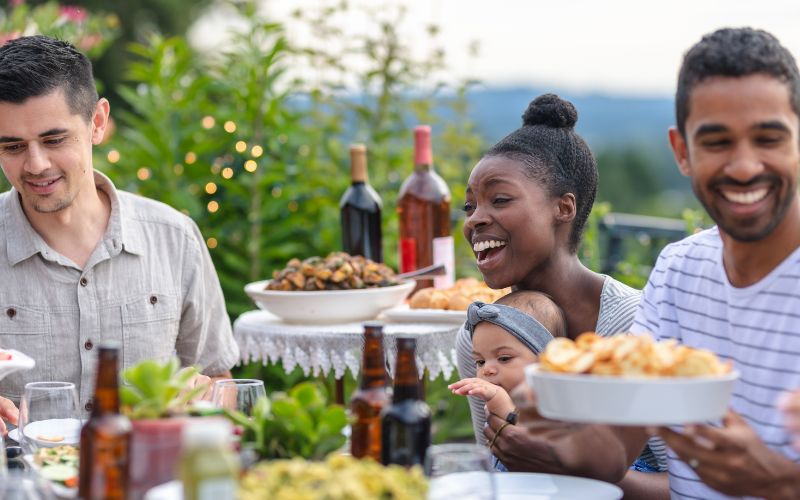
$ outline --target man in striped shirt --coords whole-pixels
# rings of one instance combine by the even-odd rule
[[[685,54],[676,92],[677,127],[669,130],[669,138],[680,171],[691,179],[694,192],[717,226],[665,247],[648,281],[632,330],[638,332],[652,331],[659,339],[673,339],[690,346],[708,349],[731,361],[741,375],[734,388],[730,410],[719,426],[702,425],[657,429],[669,447],[669,476],[672,498],[704,499],[737,496],[776,498],[800,498],[800,453],[792,448],[777,405],[780,394],[800,386],[800,208],[797,182],[800,171],[800,75],[793,56],[769,33],[746,28],[720,30],[705,37]]]

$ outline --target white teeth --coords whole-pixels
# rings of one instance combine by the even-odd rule
[[[50,185],[57,181],[59,179],[55,179],[55,180],[39,183],[31,182],[34,186],[41,187],[45,187]]]
[[[765,198],[768,192],[768,188],[763,188],[752,191],[742,192],[723,191],[722,193],[726,200],[740,204],[753,204]]]
[[[495,248],[505,246],[506,242],[495,240],[487,240],[489,241],[484,241],[473,244],[473,251],[477,252],[485,250],[489,248]]]

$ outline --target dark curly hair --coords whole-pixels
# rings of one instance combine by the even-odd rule
[[[576,200],[576,213],[569,240],[570,250],[575,253],[581,240],[585,224],[594,203],[598,182],[598,172],[596,162],[587,144],[574,129],[578,115],[574,105],[554,94],[544,94],[533,100],[523,115],[523,125],[490,148],[485,156],[501,156],[518,161],[525,165],[525,172],[528,177],[543,185],[550,195],[559,197],[567,193],[573,193]]]
[[[15,39],[0,47],[0,102],[24,103],[28,98],[46,95],[60,88],[64,91],[67,102],[72,112],[91,120],[95,110],[98,98],[90,60],[69,43],[44,36],[38,35]]]
[[[792,109],[800,117],[800,74],[794,57],[775,37],[766,31],[746,27],[744,28],[725,28],[706,35],[685,54],[679,74],[675,100],[677,128],[685,138],[685,126],[689,113],[689,102],[690,94],[694,87],[706,79],[714,76],[739,77],[760,73],[773,76],[789,86]]]

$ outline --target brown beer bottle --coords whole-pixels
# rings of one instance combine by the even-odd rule
[[[393,390],[392,403],[381,412],[382,429],[382,461],[384,465],[397,464],[409,467],[415,465],[423,465],[426,452],[431,443],[431,414],[430,409],[423,399],[415,357],[416,338],[396,338],[397,352],[398,350]]]
[[[365,323],[364,328],[364,340],[362,362],[362,375],[359,389],[352,394],[350,405],[351,412],[356,422],[352,425],[351,442],[351,455],[358,458],[371,457],[377,461],[381,462],[381,411],[389,404],[389,393],[386,382],[387,375],[384,354],[382,324],[378,323]]]
[[[105,499],[127,499],[129,452],[132,426],[128,418],[120,414],[120,407],[118,373],[118,347],[110,345],[103,345],[98,348],[99,357],[95,390],[91,416],[81,430],[80,449],[79,498],[86,500]]]
[[[445,264],[446,275],[437,276],[434,280],[417,280],[416,290],[427,287],[448,288],[454,283],[454,242],[450,229],[450,213],[451,193],[445,181],[435,172],[433,165],[430,126],[421,125],[414,128],[415,147],[414,152],[414,172],[402,183],[397,201],[397,210],[399,218],[399,266],[401,274],[434,264]]]

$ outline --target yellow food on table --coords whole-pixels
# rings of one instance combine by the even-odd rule
[[[491,303],[510,292],[510,288],[498,290],[491,289],[484,283],[472,278],[463,278],[456,281],[453,286],[447,289],[424,288],[417,291],[409,300],[409,308],[415,309],[466,310],[472,302],[477,301]]]
[[[266,286],[266,290],[287,291],[306,291],[358,289],[391,286],[399,283],[393,270],[382,263],[377,263],[362,256],[352,256],[344,252],[333,252],[324,258],[316,256],[301,261],[297,258],[291,259],[283,269],[273,272],[273,278]]]
[[[713,352],[681,345],[673,339],[657,342],[648,334],[638,336],[626,335],[619,335],[611,337],[602,337],[591,331],[579,336],[576,341],[566,338],[557,338],[548,343],[539,360],[542,370],[552,372],[617,376],[654,377],[688,377],[722,375],[731,371],[731,364],[720,361]]]
[[[359,460],[350,456],[332,454],[323,462],[311,462],[298,458],[287,460],[274,460],[257,464],[241,479],[238,498],[242,500],[259,500],[263,499],[282,500],[370,500],[383,498],[416,500],[425,498],[427,491],[427,481],[420,467],[415,467],[408,470],[399,466],[384,466],[370,459]]]

